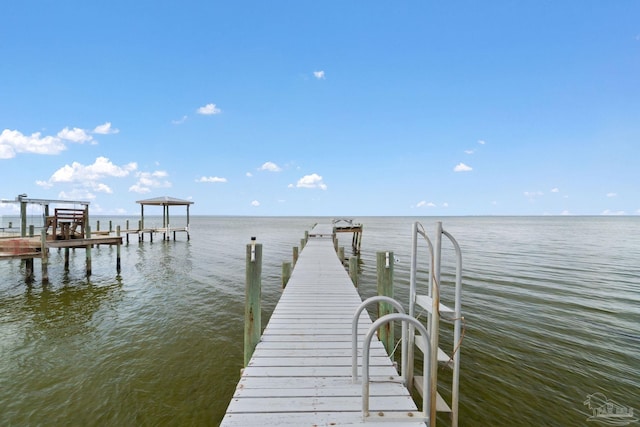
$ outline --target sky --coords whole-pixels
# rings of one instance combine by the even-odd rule
[[[191,215],[319,216],[640,215],[640,1],[634,0],[350,1],[143,1],[11,0],[0,3],[0,199],[13,200],[21,193],[31,198],[89,201],[91,215],[138,215],[138,200],[166,196],[193,201]],[[17,204],[0,202],[0,215],[16,214]]]

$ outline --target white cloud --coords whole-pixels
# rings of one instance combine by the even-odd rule
[[[463,163],[460,163],[454,167],[454,172],[467,172],[472,170],[472,167],[469,166]]]
[[[96,127],[93,131],[93,133],[106,135],[107,134],[115,134],[119,133],[119,129],[112,128],[111,126],[111,122],[107,122],[102,125],[96,126]]]
[[[129,188],[129,191],[139,193],[141,194],[150,192],[152,188],[168,188],[172,186],[171,182],[165,179],[168,175],[167,171],[158,170],[160,171],[148,172],[137,172],[136,175],[138,181],[133,185]]]
[[[197,113],[203,115],[213,115],[221,113],[221,109],[217,108],[215,104],[211,103],[197,109]]]
[[[260,202],[257,200],[253,200],[251,203],[252,206],[256,207],[260,206]]]
[[[626,214],[625,211],[612,211],[608,209],[604,210],[601,215],[614,215],[612,216],[619,215],[624,215]]]
[[[611,193],[608,193],[607,192],[606,197],[610,198],[617,197],[617,193],[613,192],[609,192]]]
[[[92,141],[93,137],[87,133],[84,129],[76,128],[70,129],[66,127],[60,131],[57,135],[59,139],[67,140],[72,142],[81,143]]]
[[[319,71],[314,71],[313,73],[315,78],[318,79],[325,79],[325,72],[321,70]]]
[[[88,182],[95,181],[105,177],[125,177],[137,169],[137,164],[134,162],[121,166],[115,165],[107,157],[98,157],[93,164],[86,166],[74,161],[71,165],[66,165],[54,172],[49,181],[52,183],[67,182],[80,182],[78,181]]]
[[[450,206],[449,205],[448,202],[445,202],[441,205],[446,208]]]
[[[250,178],[253,177],[253,174],[250,172],[246,172],[245,176]]]
[[[66,150],[66,146],[59,137],[49,136],[41,136],[40,132],[33,133],[29,137],[16,130],[4,129],[0,135],[0,159],[5,159],[14,158],[17,153],[29,153],[54,155]]]
[[[226,183],[227,179],[222,177],[212,176],[207,177],[203,176],[202,177],[196,180],[196,182],[209,183]]]
[[[416,205],[418,208],[423,207],[436,207],[436,204],[432,202],[427,202],[423,200],[424,201],[421,201]]]
[[[323,179],[321,175],[315,174],[306,175],[299,179],[296,185],[297,188],[319,188],[326,191],[327,187],[323,182]]]
[[[95,194],[91,193],[89,190],[78,188],[79,189],[74,189],[70,191],[62,191],[58,194],[58,198],[65,200],[92,200],[96,198]]]
[[[478,140],[478,144],[483,145],[484,145],[487,143],[483,140]]]
[[[37,180],[36,180],[35,184],[43,188],[48,189],[52,187],[54,185],[47,181]]]
[[[263,164],[258,170],[260,171],[279,172],[283,170],[276,164],[272,162],[268,161]]]
[[[185,123],[189,116],[185,115],[180,119],[176,120],[172,120],[171,123],[175,125],[180,125],[184,123]]]
[[[534,191],[532,192],[526,191],[523,193],[525,197],[529,198],[531,200],[544,195],[544,193],[540,191]]]
[[[558,193],[560,192],[559,188],[556,187],[550,190],[553,193]]]
[[[475,151],[476,150],[469,149],[464,151],[466,153],[464,154],[468,154],[470,155],[474,153]]]

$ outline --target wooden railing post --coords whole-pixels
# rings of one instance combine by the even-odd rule
[[[394,257],[393,252],[377,252],[377,287],[378,295],[393,298],[393,285]],[[389,322],[380,328],[379,333],[380,340],[384,345],[387,352],[390,356],[394,346],[394,335],[393,322]],[[378,302],[378,319],[393,312],[391,305],[385,302]]]
[[[262,259],[262,244],[256,243],[255,237],[251,237],[251,243],[246,246],[246,275],[245,298],[245,316],[244,320],[245,324],[244,333],[244,366],[246,367],[250,361],[261,334],[261,281]]]

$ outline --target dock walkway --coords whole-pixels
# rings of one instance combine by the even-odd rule
[[[244,370],[221,425],[225,427],[274,426],[352,426],[365,424],[362,413],[362,383],[352,381],[351,351],[352,341],[351,333],[353,316],[362,300],[335,252],[331,226],[317,226],[310,232],[308,241],[301,252],[291,276],[248,365]],[[381,342],[374,337],[370,355],[370,416],[366,424],[385,426],[423,426],[426,424],[410,419],[419,414],[415,404]],[[358,333],[359,349],[358,366],[361,367],[362,341],[372,322],[365,309],[362,313]]]

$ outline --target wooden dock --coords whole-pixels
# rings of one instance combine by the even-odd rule
[[[362,342],[372,322],[366,310],[361,313],[358,331],[358,382],[352,380],[352,320],[362,300],[335,252],[332,225],[321,225],[314,228],[298,258],[288,283],[252,356],[241,377],[221,425],[225,427],[274,426],[354,426],[372,422],[382,426],[426,426],[418,419],[420,413],[381,342],[373,338],[370,355],[370,394],[369,417],[363,418],[362,351]]]

